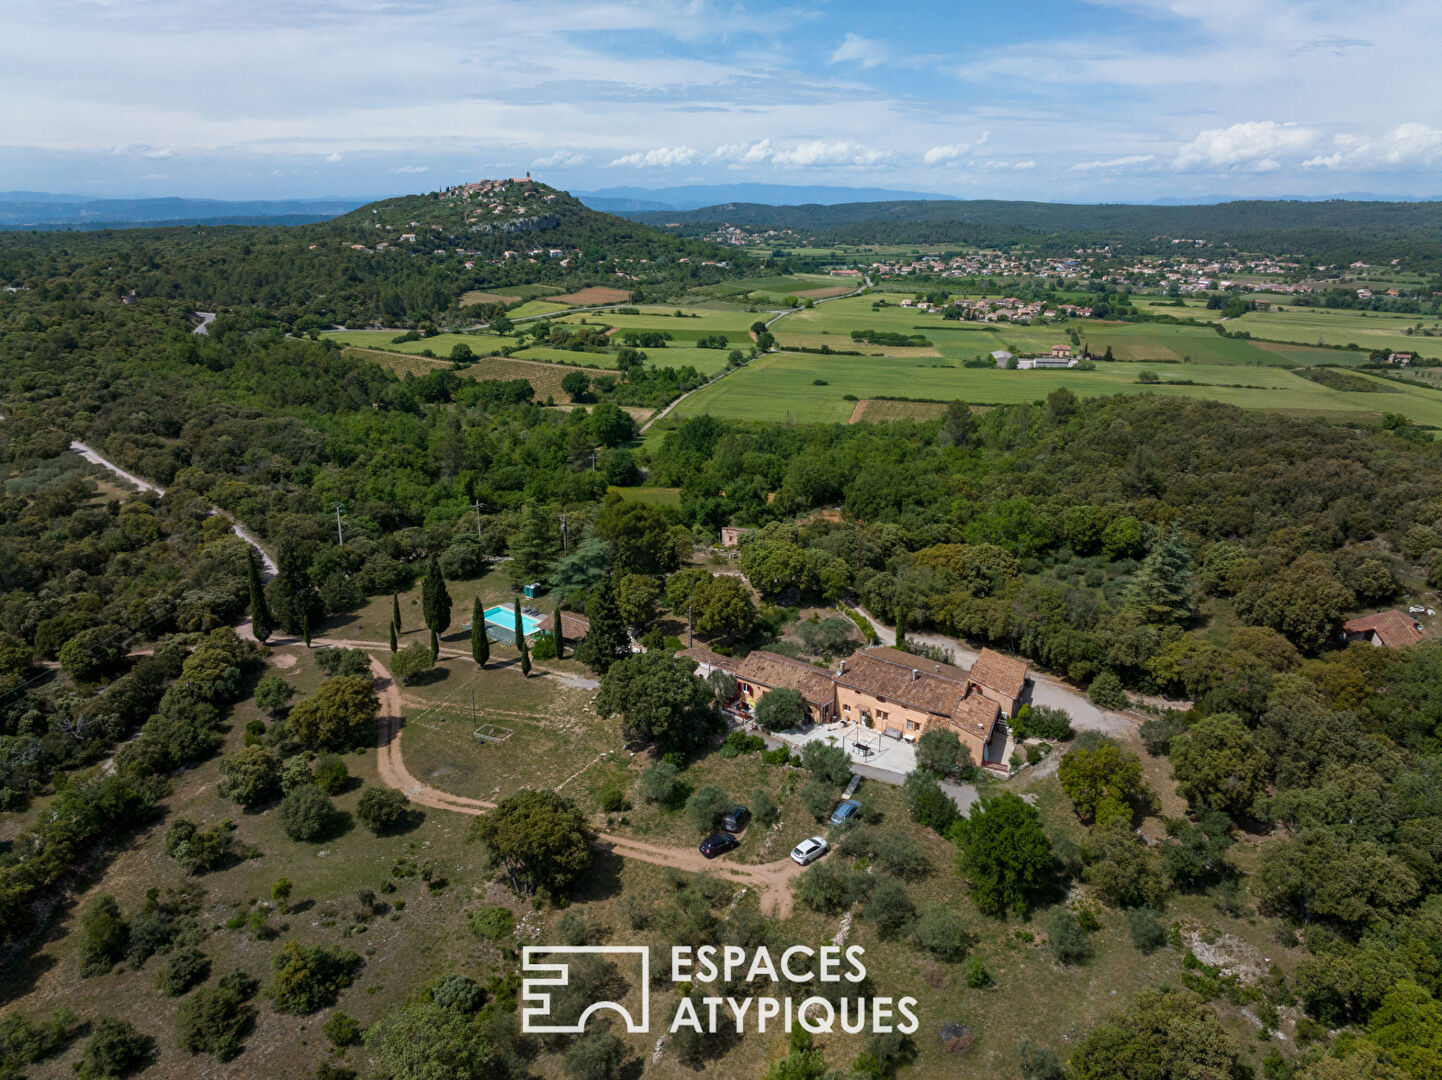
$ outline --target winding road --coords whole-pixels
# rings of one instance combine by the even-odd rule
[[[764,913],[781,919],[790,914],[793,904],[790,882],[802,869],[788,858],[764,864],[745,864],[704,858],[697,849],[660,846],[609,833],[597,833],[595,839],[598,849],[626,858],[692,872],[709,872],[755,889]],[[382,783],[407,795],[413,803],[429,808],[477,816],[495,806],[494,802],[455,795],[422,783],[407,769],[402,750],[404,708],[401,694],[387,668],[373,656],[370,663],[382,704],[377,741],[377,770]],[[317,638],[316,644],[340,644]]]

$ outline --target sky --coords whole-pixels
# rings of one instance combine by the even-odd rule
[[[749,182],[884,187],[962,196],[1100,202],[1372,192],[1385,195],[1442,196],[1442,1],[1430,0],[1065,0],[753,3],[688,0],[4,0],[0,61],[0,189],[69,192],[97,197],[174,195],[234,199],[378,196],[527,171],[564,190]]]

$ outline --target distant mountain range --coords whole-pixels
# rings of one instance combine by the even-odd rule
[[[312,223],[331,219],[363,205],[364,199],[323,199],[256,201],[166,198],[94,199],[77,195],[22,191],[0,192],[0,229],[28,229],[45,230],[204,224],[285,225]]]
[[[840,203],[919,200],[949,200],[956,197],[950,195],[878,188],[859,188],[832,186],[802,186],[749,183],[721,185],[692,185],[652,189],[632,186],[615,187],[588,192],[571,192],[574,196],[592,209],[613,213],[678,210],[690,210],[726,203],[737,202],[778,206],[809,204],[831,205]]]

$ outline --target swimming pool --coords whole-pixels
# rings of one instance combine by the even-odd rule
[[[508,642],[512,642],[515,625],[515,610],[513,604],[502,604],[487,608],[484,612],[485,619],[492,631],[490,636]],[[529,638],[539,630],[541,619],[522,611],[521,616],[522,633]]]

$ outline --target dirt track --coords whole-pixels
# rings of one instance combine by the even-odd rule
[[[692,872],[709,872],[752,887],[757,892],[763,912],[782,919],[791,912],[793,903],[790,881],[802,870],[788,858],[765,864],[750,865],[705,859],[696,848],[663,847],[612,834],[596,834],[597,847],[620,856]],[[428,808],[477,815],[494,806],[492,802],[451,794],[421,783],[407,769],[401,749],[403,710],[401,693],[385,666],[373,656],[370,661],[382,704],[378,733],[377,768],[381,782],[406,794],[414,803]],[[327,640],[323,644],[342,644]]]

